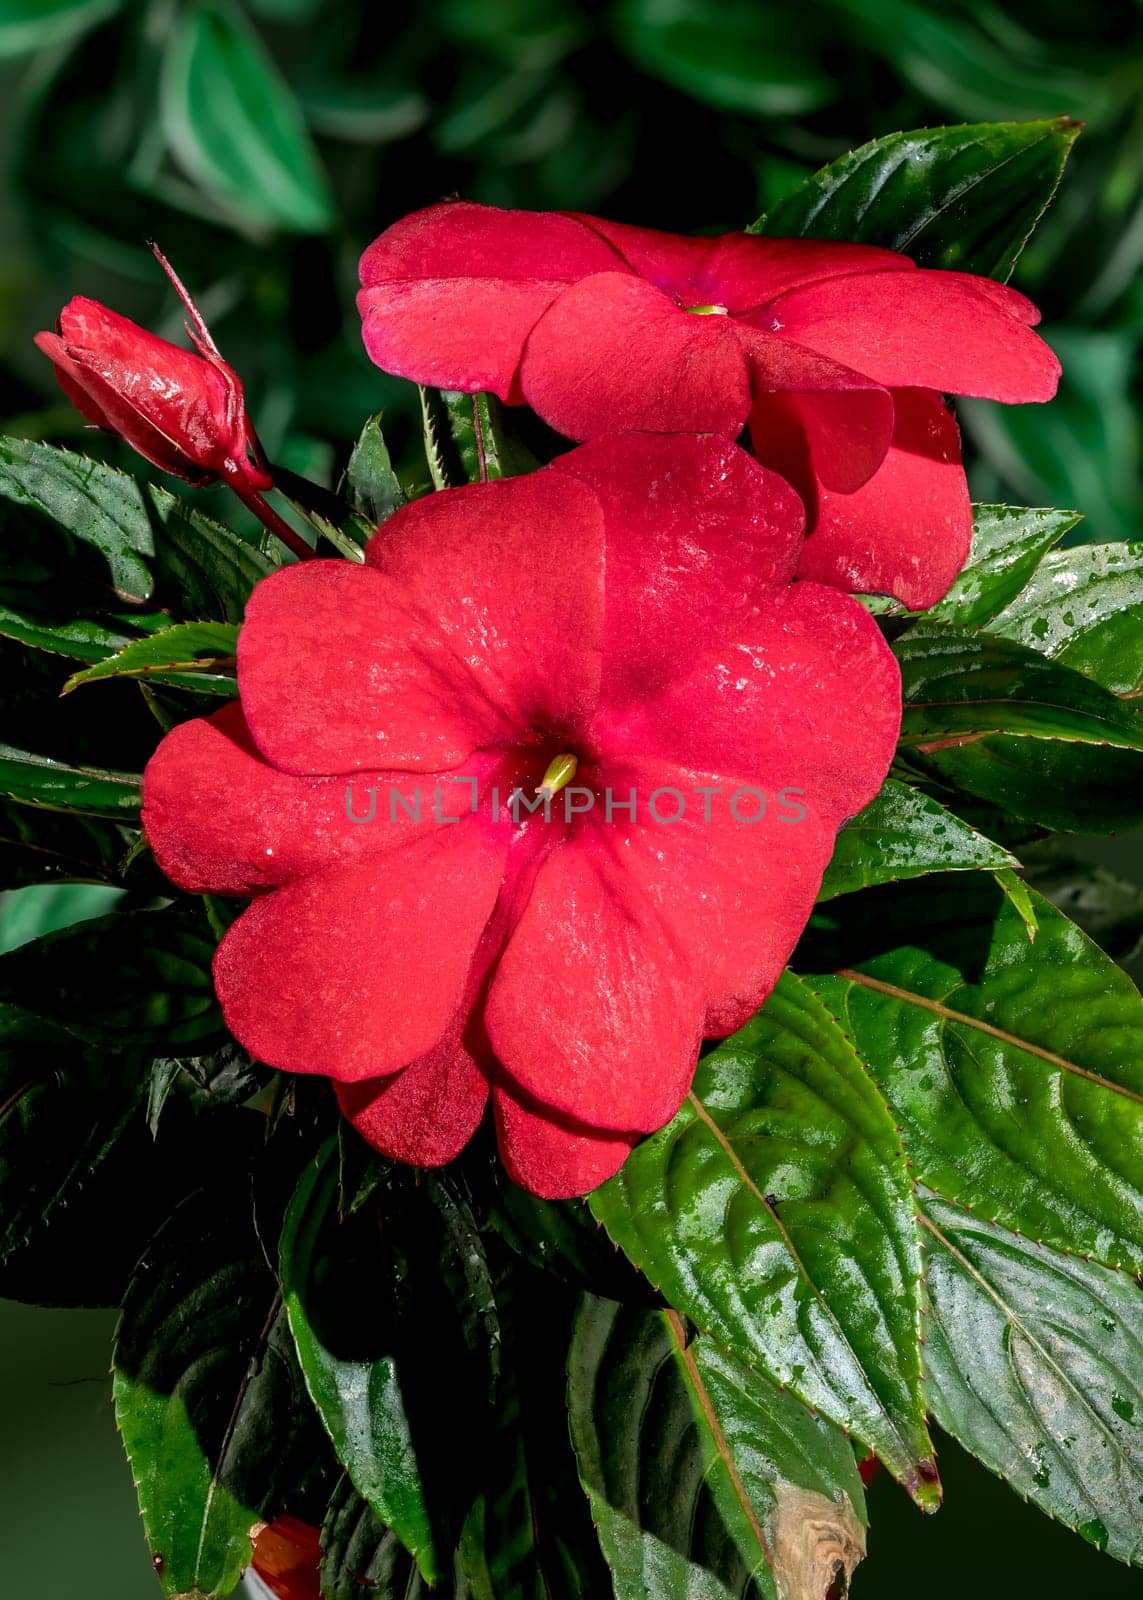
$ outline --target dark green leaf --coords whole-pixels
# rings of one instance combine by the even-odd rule
[[[282,1275],[289,1317],[306,1381],[338,1455],[359,1493],[409,1550],[428,1582],[443,1571],[441,1524],[448,1522],[475,1463],[455,1460],[459,1441],[480,1410],[491,1383],[488,1364],[496,1359],[491,1288],[474,1226],[439,1179],[430,1176],[419,1189],[405,1173],[387,1177],[352,1215],[340,1217],[338,1147],[331,1142],[303,1174],[287,1214],[281,1242]]]
[[[250,1530],[286,1507],[318,1449],[315,1420],[298,1370],[277,1284],[267,1265],[253,1221],[248,1183],[219,1173],[209,1188],[185,1202],[159,1233],[142,1260],[123,1306],[113,1357],[116,1418],[131,1465],[147,1537],[164,1594],[184,1600],[213,1600],[230,1594],[250,1558]]]
[[[813,47],[812,16],[803,16],[801,28],[792,31],[781,8],[760,0],[622,0],[617,17],[621,42],[643,68],[685,92],[719,107],[766,117],[798,116],[832,101],[838,90]]]
[[[1143,888],[1071,854],[1062,841],[1053,839],[1026,847],[1024,854],[1025,875],[1034,888],[1081,928],[1098,946],[1120,964],[1127,963],[1137,950],[1143,935]]]
[[[120,616],[113,624],[105,620],[42,616],[30,611],[21,611],[0,603],[0,635],[38,649],[89,662],[99,662],[133,642],[135,622],[162,625],[169,620],[161,615],[140,614],[139,619]]]
[[[911,769],[1047,827],[1077,832],[1104,832],[1143,818],[1143,725],[1138,712],[1090,679],[1008,639],[922,621],[907,630],[893,645],[902,669],[902,742],[904,758]]]
[[[954,269],[1007,278],[1035,226],[1054,195],[1080,125],[1064,118],[1042,121],[973,124],[892,134],[860,147],[819,171],[754,225],[752,232],[863,242],[909,253],[921,266]]]
[[[233,217],[250,223],[314,232],[325,232],[333,220],[327,183],[295,98],[243,14],[230,5],[204,0],[185,9],[177,17],[166,49],[160,106],[163,130],[171,150],[186,173],[224,204]]]
[[[834,854],[824,875],[819,902],[877,884],[951,870],[996,869],[1014,865],[1015,858],[940,805],[937,801],[906,784],[888,778],[878,797],[839,832]]]
[[[777,1596],[846,1594],[851,1572],[865,1552],[864,1499],[852,1450],[842,1433],[761,1376],[739,1365],[706,1337],[690,1342],[676,1312],[646,1313],[587,1295],[582,1301],[569,1360],[569,1409],[573,1441],[618,1600],[640,1600],[649,1595],[685,1595],[700,1600],[777,1600]]]
[[[828,948],[804,954],[841,970],[809,980],[855,1041],[894,1111],[916,1173],[930,1187],[1027,1236],[1137,1270],[1143,1263],[1143,1002],[1129,978],[1049,902],[1031,894],[1039,931],[1032,945],[1019,909],[985,878],[957,878],[936,899],[915,884],[830,906],[838,921]]]
[[[973,536],[970,557],[944,598],[924,614],[931,620],[965,626],[978,626],[989,621],[1024,589],[1046,552],[1081,519],[1078,513],[1048,509],[1025,509],[1008,506],[973,506]]]
[[[10,802],[0,802],[0,889],[69,881],[117,882],[133,837],[128,830],[106,821]]]
[[[469,1587],[457,1560],[451,1573],[431,1588],[425,1583],[414,1561],[394,1533],[383,1525],[346,1476],[334,1492],[325,1517],[321,1537],[322,1557],[320,1577],[322,1600],[431,1600],[493,1600]]]
[[[5,0],[0,12],[0,59],[30,54],[65,41],[112,16],[121,8],[122,0]]]
[[[237,696],[237,680],[232,676],[239,628],[233,623],[209,622],[190,622],[167,628],[151,637],[131,642],[114,655],[72,675],[65,684],[62,692],[67,693],[85,683],[116,677],[141,677],[152,681],[189,687],[205,692],[231,697]]]
[[[1087,545],[1048,554],[1022,589],[991,622],[989,629],[1084,673],[1117,694],[1135,694],[1143,684],[1143,546],[1142,542]]]
[[[134,821],[141,806],[140,778],[134,775],[69,765],[0,744],[0,794],[26,805],[126,822]]]
[[[616,1241],[677,1309],[743,1361],[757,1366],[870,1446],[923,1506],[936,1504],[936,1478],[920,1394],[918,1345],[919,1259],[909,1177],[893,1121],[840,1027],[800,981],[787,973],[756,1019],[698,1063],[692,1091],[673,1123],[636,1148],[617,1176],[591,1195],[590,1206]]]
[[[114,1046],[131,1045],[171,1054],[189,1054],[183,1047],[220,1042],[226,1037],[213,992],[211,965],[215,943],[199,907],[117,913],[49,934],[0,958],[0,1002],[17,1004],[66,1028],[77,1039]]]
[[[511,434],[502,405],[494,395],[422,389],[424,443],[433,485],[437,489],[465,483],[485,482],[534,470],[538,463],[528,450]]]
[[[921,1202],[930,1309],[926,1351],[927,1387],[937,1421],[1020,1494],[1097,1546],[1123,1561],[1143,1566],[1143,1347],[1143,1292],[1131,1277],[1013,1236],[922,1190]]]
[[[345,485],[352,506],[368,524],[370,533],[405,503],[406,497],[393,467],[381,427],[381,415],[377,414],[366,422],[350,457],[346,471]]]
[[[74,581],[77,565],[122,613],[121,601],[158,603],[185,617],[240,621],[245,601],[255,583],[274,568],[274,563],[231,530],[161,488],[74,453],[23,439],[0,439],[0,496],[14,512],[4,527],[5,549],[11,552],[17,574],[30,552],[37,556],[39,581],[57,571]],[[151,613],[141,614],[138,626],[150,627]]]

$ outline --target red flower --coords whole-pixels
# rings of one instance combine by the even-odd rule
[[[736,434],[748,423],[759,458],[794,481],[812,513],[802,575],[845,588],[894,593],[915,608],[931,604],[944,593],[966,557],[972,521],[955,424],[937,396],[943,392],[1013,401],[1046,400],[1054,393],[1060,367],[1051,349],[1029,330],[1039,314],[1023,296],[986,278],[920,269],[896,252],[859,245],[734,235],[693,240],[568,213],[530,214],[450,201],[395,223],[362,256],[359,303],[368,353],[384,370],[446,388],[493,391],[509,403],[528,403],[557,430],[576,440],[625,429]]]
[[[199,486],[221,477],[244,496],[272,485],[245,409],[242,385],[235,371],[224,361],[191,297],[157,247],[152,248],[186,307],[194,353],[161,338],[93,300],[75,296],[61,312],[56,333],[40,332],[34,341],[54,363],[61,388],[89,421],[121,435],[135,450],[158,467]]]
[[[283,1515],[272,1523],[263,1525],[254,1538],[252,1567],[277,1600],[320,1600],[320,1535],[318,1529],[289,1515]]]
[[[253,592],[237,648],[241,703],[173,730],[146,769],[144,827],[164,872],[183,888],[258,897],[229,930],[215,958],[216,987],[230,1028],[254,1055],[278,1068],[332,1077],[345,1114],[384,1153],[426,1167],[452,1159],[478,1126],[491,1090],[503,1160],[520,1183],[548,1197],[583,1193],[617,1170],[634,1141],[668,1121],[688,1089],[701,1038],[737,1028],[769,994],[808,917],[839,826],[879,790],[900,722],[897,667],[867,612],[835,589],[791,581],[801,545],[802,510],[790,488],[726,439],[645,435],[595,441],[530,476],[438,493],[402,509],[369,544],[365,567],[320,560],[273,574]],[[507,812],[508,795],[562,784],[572,763],[575,781],[552,800],[550,817]]]

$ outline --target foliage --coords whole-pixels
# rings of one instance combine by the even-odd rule
[[[403,1594],[714,1597],[840,1594],[865,1546],[865,1509],[852,1446],[872,1452],[925,1510],[939,1501],[931,1418],[1036,1504],[1111,1556],[1143,1565],[1138,1536],[1143,1369],[1138,1340],[1143,1239],[1143,1001],[1119,967],[1143,927],[1137,896],[1042,839],[1143,823],[1143,562],[1123,534],[1138,504],[1107,463],[1127,404],[1137,154],[1126,144],[1131,86],[1117,50],[1074,45],[1070,12],[1037,7],[1035,37],[996,8],[814,0],[793,44],[781,5],[624,0],[611,8],[447,0],[433,27],[298,1],[0,6],[0,51],[28,75],[10,109],[28,225],[16,266],[39,287],[5,309],[10,437],[0,446],[0,632],[12,742],[0,751],[2,887],[83,882],[122,892],[106,915],[51,930],[0,957],[0,1289],[35,1301],[119,1305],[115,1402],[163,1592],[187,1600],[225,1596],[250,1557],[251,1527],[286,1510],[321,1523],[327,1600]],[[1090,325],[1063,335],[1088,352],[1045,425],[973,407],[967,419],[987,461],[971,560],[949,597],[925,616],[882,614],[903,670],[906,712],[898,761],[880,797],[843,832],[811,927],[771,1001],[740,1032],[703,1056],[689,1101],[587,1205],[537,1201],[490,1175],[485,1151],[420,1181],[342,1131],[326,1089],[261,1071],[227,1040],[209,980],[223,910],[160,886],[138,826],[138,776],[162,731],[230,693],[235,634],[248,592],[278,559],[251,530],[106,459],[17,437],[72,429],[23,347],[33,321],[81,280],[129,309],[148,231],[198,280],[275,459],[297,472],[290,496],[351,560],[366,529],[429,487],[526,471],[552,442],[486,397],[404,393],[366,368],[343,321],[354,249],[389,216],[424,199],[424,154],[437,187],[493,200],[633,211],[653,221],[802,231],[914,248],[935,264],[1023,275],[1055,311],[1079,304]],[[1020,254],[1055,192],[1083,110],[1093,126],[1076,181]],[[727,143],[691,192],[678,175],[718,113]],[[1100,543],[1059,549],[1077,514],[1021,504],[1060,496],[1092,513]],[[855,103],[831,68],[840,46],[869,79],[869,104]],[[895,135],[893,126],[949,114],[972,125]],[[1084,456],[1048,449],[1052,426],[1076,432]],[[638,131],[624,109],[638,92],[648,109]],[[846,155],[855,127],[884,136]]]

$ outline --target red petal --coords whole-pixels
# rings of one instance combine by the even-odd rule
[[[520,370],[521,393],[544,420],[566,436],[579,439],[628,430],[738,434],[750,410],[746,364],[731,322],[726,316],[689,314],[646,280],[612,271],[586,278],[563,292],[539,321],[528,340]]]
[[[784,239],[733,233],[707,238],[687,237],[570,213],[614,247],[634,271],[671,295],[682,305],[721,304],[734,316],[749,310],[794,286],[824,278],[862,270],[915,269],[912,261],[893,251],[865,245],[803,239]]]
[[[972,507],[960,454],[958,430],[954,419],[936,395],[924,390],[895,390],[896,422],[893,445],[877,474],[853,495],[839,495],[823,490],[819,495],[817,517],[802,556],[798,576],[850,591],[891,594],[918,611],[942,599],[967,558],[972,536]]]
[[[638,1138],[617,1134],[607,1134],[582,1127],[534,1104],[529,1106],[502,1083],[494,1089],[493,1099],[499,1148],[504,1167],[515,1182],[544,1199],[569,1199],[591,1191],[618,1171]]]
[[[890,387],[920,387],[1009,402],[1044,401],[1055,395],[1060,366],[1050,347],[1026,326],[1028,302],[1011,290],[998,295],[999,285],[981,283],[969,274],[921,269],[912,274],[873,272],[832,279],[787,292],[772,304],[773,315],[780,321],[782,336],[856,369]]]
[[[607,534],[604,693],[612,699],[641,698],[689,663],[713,633],[731,630],[748,609],[760,585],[791,580],[802,548],[803,507],[784,480],[762,468],[734,443],[714,436],[633,434],[596,440],[554,460],[551,471],[574,476],[590,486],[603,508]]]
[[[617,760],[658,760],[741,783],[806,788],[808,807],[835,829],[876,794],[894,753],[900,717],[900,686],[897,665],[876,624],[859,603],[833,589],[802,582],[775,589],[759,599],[750,630],[711,650],[687,680],[671,685],[645,707],[643,715],[604,731]]]
[[[287,771],[307,776],[377,770],[437,771],[458,767],[475,749],[510,732],[503,710],[488,701],[483,682],[452,649],[436,618],[418,608],[399,583],[381,572],[342,561],[315,560],[281,570],[260,583],[250,597],[238,643],[238,673],[242,702],[252,734],[267,760]]]
[[[432,835],[376,861],[351,863],[293,882],[254,902],[227,933],[215,957],[215,985],[229,1028],[254,1056],[281,1070],[317,1073],[350,1082],[392,1073],[427,1054],[439,1042],[462,998],[476,946],[497,898],[506,846],[472,818],[457,825],[434,828]]]
[[[525,341],[538,318],[564,286],[589,273],[616,269],[618,257],[598,237],[568,216],[505,210],[462,202],[450,202],[428,208],[393,225],[368,248],[361,260],[362,291],[358,298],[366,349],[382,369],[425,383],[471,391],[492,390],[506,400],[519,400],[513,383]]]
[[[877,382],[767,331],[736,323],[743,346],[748,355],[755,398],[751,418],[751,435],[757,437],[773,395],[788,396],[790,413],[805,438],[817,477],[840,492],[852,492],[871,477],[885,457],[892,437],[893,405],[891,396]],[[773,466],[771,456],[759,450],[760,459]]]
[[[459,1026],[453,1025],[432,1050],[393,1076],[334,1086],[342,1112],[365,1139],[385,1156],[421,1167],[437,1167],[455,1158],[465,1147],[480,1123],[489,1094],[488,1080],[469,1050],[461,1043]]]
[[[274,887],[340,862],[397,848],[437,826],[436,816],[463,816],[471,811],[471,787],[452,782],[448,774],[417,775],[376,773],[346,778],[301,779],[281,772],[265,761],[254,744],[237,701],[209,717],[180,724],[165,737],[144,771],[143,828],[163,873],[184,890],[247,895]]]
[[[483,1017],[494,1054],[519,1088],[545,1105],[589,1127],[631,1132],[656,1130],[673,1116],[691,1080],[701,1038],[703,1003],[697,979],[625,872],[605,852],[593,830],[557,847],[544,863],[493,978]]]
[[[538,727],[557,737],[575,738],[590,720],[598,696],[604,600],[604,520],[598,501],[584,486],[562,473],[545,472],[466,487],[421,499],[391,518],[368,545],[366,564],[382,573],[439,632],[438,655],[448,654],[470,678],[473,716],[511,736],[531,738]]]

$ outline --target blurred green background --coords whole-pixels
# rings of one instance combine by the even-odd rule
[[[144,244],[155,236],[197,296],[225,353],[242,374],[259,431],[274,460],[331,484],[365,415],[383,406],[396,452],[412,446],[411,390],[373,370],[362,354],[353,303],[358,253],[373,235],[403,213],[452,192],[496,204],[586,209],[672,230],[741,228],[819,164],[881,133],[945,122],[1068,115],[1087,123],[1058,200],[1021,262],[1016,282],[1038,302],[1066,372],[1058,399],[1047,407],[961,406],[975,498],[1076,507],[1087,516],[1076,538],[1135,539],[1140,524],[1138,351],[1143,321],[1143,9],[1131,0],[952,0],[939,6],[905,0],[466,0],[368,5],[341,0],[0,0],[0,431],[76,442],[83,426],[30,341],[72,293],[85,292],[176,338],[181,318]],[[0,1308],[0,1595],[35,1600],[148,1600],[156,1593],[108,1400],[110,1313]],[[941,1458],[949,1502],[936,1522],[924,1522],[889,1484],[874,1485],[872,1555],[857,1577],[856,1595],[996,1596],[1115,1596],[1137,1591],[1138,1581],[1029,1509],[948,1444]],[[35,888],[0,902],[0,946],[106,908],[107,890]],[[1078,852],[1143,879],[1139,843],[1085,841]],[[81,447],[114,457],[116,443],[84,432]]]

